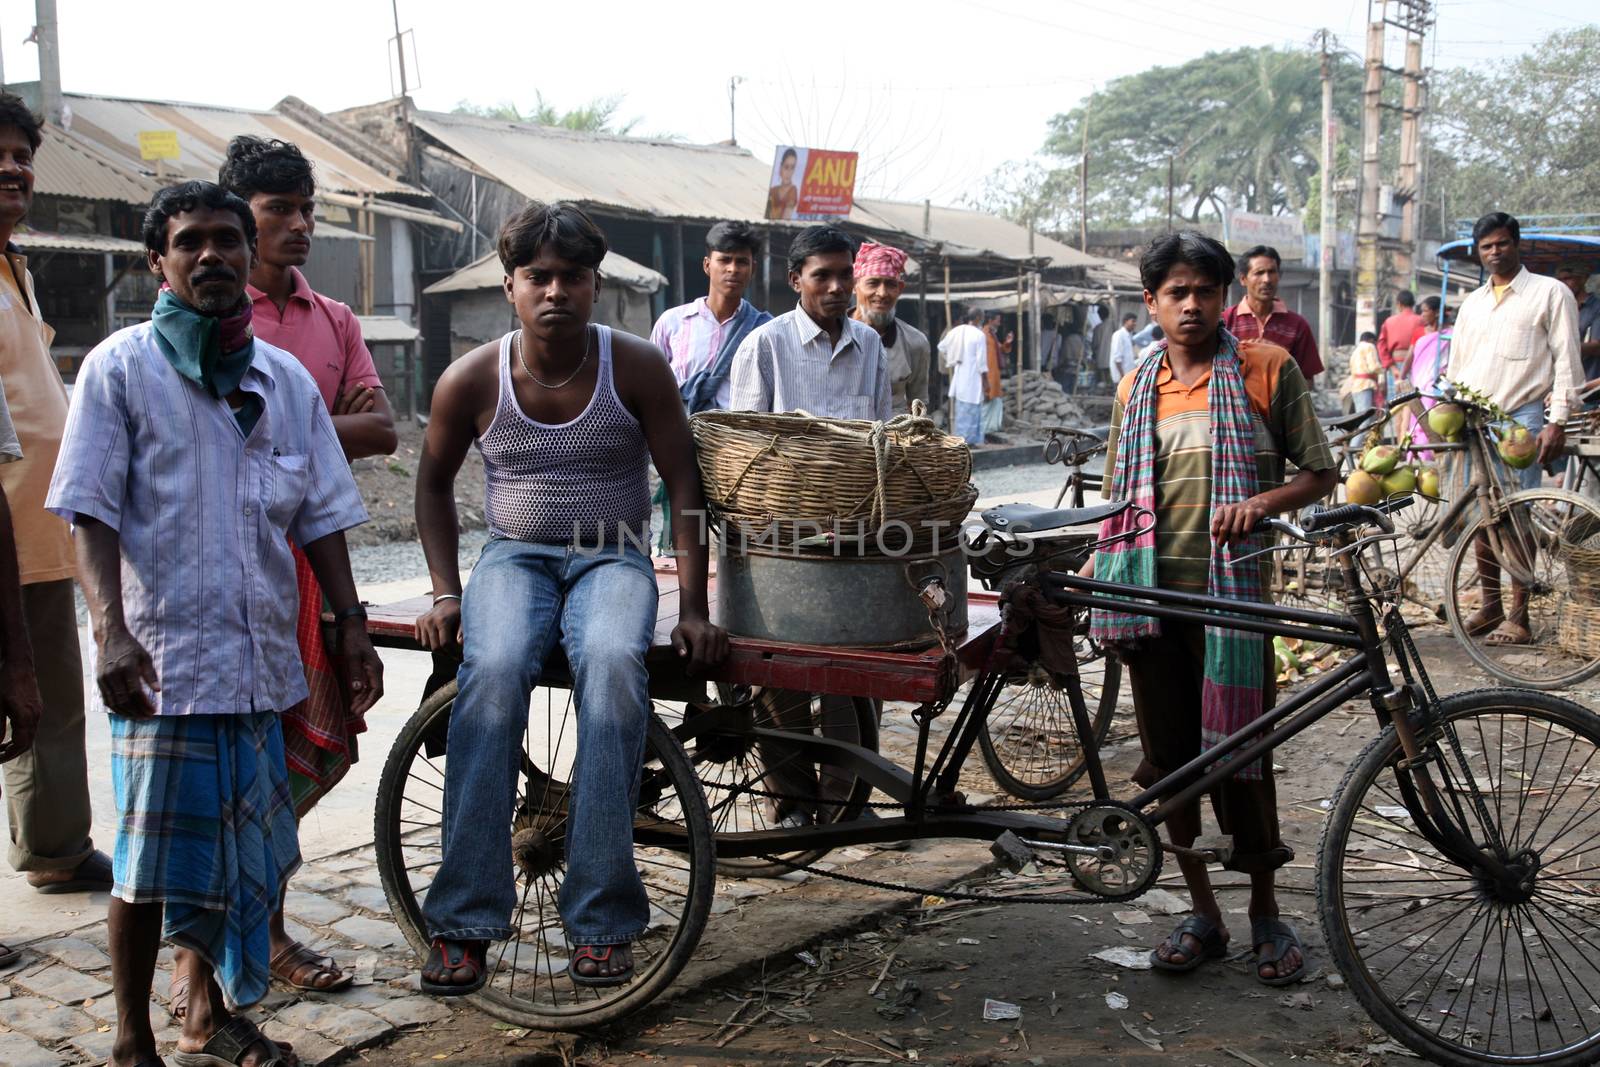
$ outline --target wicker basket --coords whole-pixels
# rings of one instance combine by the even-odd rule
[[[950,528],[964,520],[977,496],[971,484],[971,452],[964,440],[944,434],[929,419],[901,415],[876,430],[873,422],[816,418],[807,415],[716,411],[697,414],[691,420],[706,499],[720,518],[745,523],[816,523],[826,528],[870,536],[889,522],[934,523]]]
[[[1566,651],[1585,659],[1593,658],[1600,650],[1600,604],[1569,600],[1563,607],[1557,626],[1556,643]]]
[[[1568,522],[1560,532],[1557,552],[1564,565],[1569,583],[1570,598],[1578,603],[1600,607],[1600,526],[1586,516],[1580,516]]]

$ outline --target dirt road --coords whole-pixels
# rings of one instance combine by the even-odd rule
[[[990,1064],[1124,1063],[1243,1064],[1384,1064],[1412,1058],[1369,1020],[1330,966],[1315,915],[1315,851],[1328,800],[1346,767],[1372,734],[1371,709],[1350,704],[1276,754],[1285,838],[1297,854],[1280,881],[1284,913],[1306,940],[1311,959],[1306,982],[1277,990],[1257,983],[1248,957],[1245,878],[1219,873],[1223,909],[1234,934],[1234,955],[1187,976],[1174,976],[1106,961],[1095,954],[1116,948],[1137,964],[1180,918],[1188,905],[1176,867],[1169,863],[1158,884],[1165,891],[1122,905],[1043,906],[903,898],[901,907],[852,937],[818,943],[711,988],[677,988],[670,998],[624,1024],[581,1036],[530,1033],[468,1013],[458,1016],[451,1031],[407,1033],[390,1047],[365,1053],[367,1062],[385,1065],[431,1061],[508,1064],[649,1062],[680,1067],[747,1064],[827,1065],[924,1063],[968,1067]],[[1418,641],[1442,691],[1488,684],[1437,626]],[[983,893],[1045,892],[1071,882],[1063,868],[1041,859],[1018,875],[989,874],[964,887]],[[1124,780],[1137,761],[1137,741],[1122,718],[1113,732],[1108,764],[1114,788],[1132,791]],[[1586,688],[1567,695],[1594,707],[1600,694]],[[906,881],[916,880],[914,862],[904,867]],[[783,909],[778,897],[761,907]],[[781,913],[767,927],[782,930]]]

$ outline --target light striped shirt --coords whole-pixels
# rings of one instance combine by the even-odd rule
[[[846,419],[887,421],[893,417],[889,372],[880,336],[874,328],[845,315],[838,345],[830,345],[827,333],[799,306],[755,329],[741,344],[733,360],[731,409],[764,412],[803,411],[816,416]]]
[[[675,376],[680,385],[711,364],[722,349],[725,330],[737,313],[726,322],[719,322],[709,307],[706,298],[702,297],[690,303],[666,310],[654,325],[649,339],[666,353]],[[731,389],[730,380],[724,379],[718,388],[714,406],[725,411],[730,403]]]
[[[123,607],[129,630],[152,657],[161,687],[152,697],[159,715],[234,714],[284,710],[308,696],[294,629],[299,602],[295,564],[286,537],[302,546],[365,521],[366,513],[316,383],[295,357],[259,339],[240,389],[260,396],[264,409],[247,439],[228,405],[179,375],[159,350],[149,322],[120,330],[91,351],[79,372],[46,507],[69,521],[85,515],[120,533]]]
[[[1569,289],[1555,278],[1531,273],[1523,267],[1497,304],[1492,278],[1464,299],[1453,330],[1446,378],[1488,395],[1508,413],[1534,401],[1548,404],[1550,422],[1564,421],[1574,406],[1574,388],[1584,382],[1578,333],[1578,309]]]

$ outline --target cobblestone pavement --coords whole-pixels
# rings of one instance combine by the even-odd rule
[[[460,1025],[463,1030],[485,1030],[497,1024],[470,1005],[423,996],[417,989],[417,960],[389,912],[371,844],[307,861],[291,880],[285,906],[290,934],[356,972],[355,985],[333,993],[292,993],[276,983],[266,999],[246,1013],[273,1039],[289,1041],[306,1067],[345,1062],[363,1050],[391,1043],[404,1031]],[[109,1053],[116,1022],[104,918],[107,894],[71,894],[53,898],[63,926],[90,923],[67,934],[8,942],[24,951],[17,964],[0,971],[0,1064],[4,1067],[63,1067],[104,1063]],[[768,911],[800,904],[791,894],[806,895],[807,874],[799,871],[782,879],[719,880],[713,917],[738,909],[742,918],[771,894],[783,894],[785,902],[769,904]],[[180,1031],[165,1007],[173,951],[164,947],[153,986],[151,1015],[163,1053],[170,1053]],[[916,735],[906,708],[891,705],[885,716],[882,747],[910,758]],[[683,975],[673,990],[711,980],[738,962],[731,958]],[[952,860],[962,873],[988,858],[982,847],[969,845]],[[876,850],[846,848],[831,855],[827,865],[856,863]],[[994,788],[980,770],[969,785],[975,791]],[[934,737],[941,738],[953,715],[935,725]],[[917,858],[924,864],[944,857],[924,853]]]

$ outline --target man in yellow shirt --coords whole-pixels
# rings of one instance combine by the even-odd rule
[[[68,524],[43,507],[66,419],[67,393],[48,351],[53,331],[42,321],[25,260],[10,242],[13,230],[30,208],[34,182],[33,157],[41,142],[41,124],[18,97],[0,93],[0,242],[5,242],[4,263],[0,265],[0,372],[23,458],[0,468],[0,478],[15,526],[25,624],[31,638],[43,708],[34,749],[4,765],[4,788],[10,823],[9,861],[41,893],[111,889],[111,866],[108,857],[95,849],[89,836],[91,816],[85,753],[82,672],[73,588],[75,557]],[[0,962],[8,954],[0,945]]]

